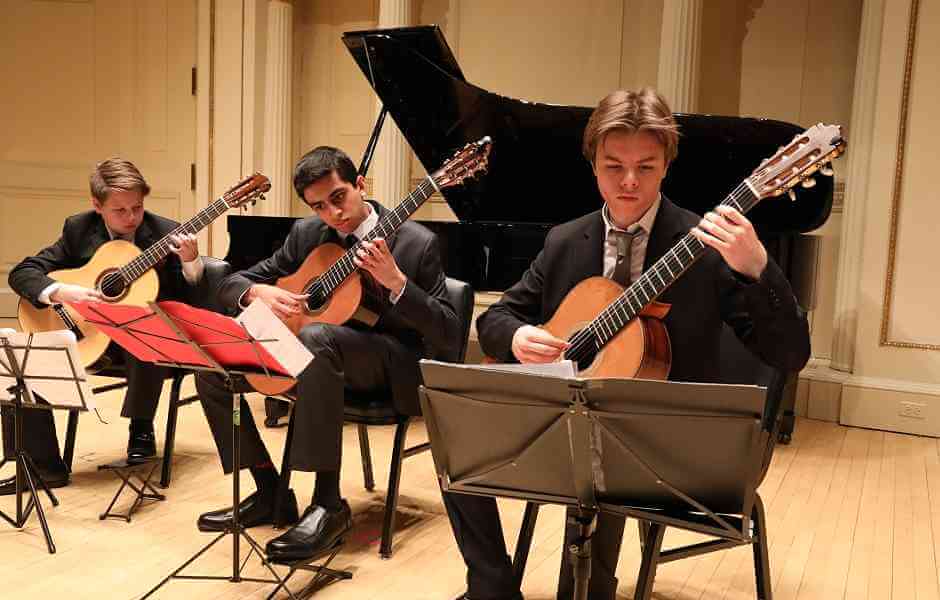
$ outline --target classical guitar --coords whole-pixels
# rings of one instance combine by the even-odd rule
[[[257,173],[238,183],[188,221],[143,251],[129,241],[112,240],[99,247],[89,261],[83,267],[51,272],[48,276],[59,282],[79,285],[97,290],[107,302],[124,304],[143,305],[156,299],[159,291],[159,279],[153,268],[170,253],[170,236],[182,234],[195,234],[227,210],[261,198],[271,187],[267,177]],[[75,310],[57,303],[50,308],[37,309],[28,301],[21,298],[18,304],[18,319],[22,332],[32,332],[68,329],[76,335],[81,360],[86,368],[97,360],[104,352],[110,341],[108,337],[89,324]]]
[[[382,301],[376,298],[376,293],[370,291],[370,279],[359,272],[353,261],[355,253],[362,243],[378,238],[389,238],[434,192],[459,185],[476,174],[486,170],[492,141],[488,136],[474,142],[468,143],[444,163],[442,167],[427,177],[393,210],[384,215],[370,233],[349,250],[332,243],[322,244],[312,251],[295,273],[278,279],[275,285],[291,292],[309,295],[306,305],[300,314],[284,322],[295,335],[305,326],[312,323],[342,324],[352,320],[371,326],[378,320],[378,306]],[[294,381],[281,378],[269,378],[262,375],[249,375],[245,377],[253,388],[266,395],[275,395],[285,392],[294,385]]]
[[[705,252],[706,246],[689,232],[626,289],[608,278],[592,277],[581,282],[569,291],[551,318],[543,327],[553,335],[571,343],[563,358],[575,361],[580,376],[590,378],[609,377],[665,379],[669,373],[671,357],[668,333],[662,321],[671,307],[655,300]],[[810,188],[815,182],[810,176],[817,172],[831,177],[830,162],[844,152],[846,144],[839,126],[818,124],[795,137],[793,141],[764,162],[721,202],[745,213],[763,199],[789,192],[794,199],[792,188],[799,183]]]

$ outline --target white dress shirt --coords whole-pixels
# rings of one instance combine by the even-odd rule
[[[630,253],[630,282],[636,281],[642,275],[648,242],[650,233],[661,203],[661,195],[656,200],[638,221],[630,226],[625,230],[613,224],[609,216],[606,203],[601,212],[605,227],[605,243],[603,257],[603,277],[612,278],[616,266],[617,256],[617,243],[609,233],[613,230],[625,231],[633,235]]]

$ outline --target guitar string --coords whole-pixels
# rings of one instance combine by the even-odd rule
[[[349,249],[321,275],[316,278],[303,289],[302,293],[312,295],[316,289],[321,293],[317,294],[322,300],[329,296],[356,268],[352,258],[360,248],[362,243],[370,241],[378,237],[386,238],[390,235],[416,211],[433,193],[436,186],[429,175],[393,210],[384,216],[370,232]],[[409,202],[415,204],[411,209],[407,208]]]
[[[227,196],[222,196],[185,223],[179,226],[125,265],[105,275],[99,283],[98,289],[103,291],[122,280],[126,285],[137,279],[145,273],[155,264],[169,253],[171,243],[169,238],[183,233],[195,234],[230,208]],[[207,216],[213,212],[212,216]]]
[[[565,357],[578,362],[596,352],[650,302],[661,294],[686,269],[698,258],[706,247],[690,233],[685,236],[604,309],[589,325],[576,332],[570,339],[571,347],[565,352]],[[748,185],[749,177],[736,187],[720,205],[731,205],[743,213],[748,212],[759,200]],[[687,265],[677,252],[682,247],[689,256]],[[635,314],[628,319],[624,319],[625,305],[629,306]],[[657,290],[658,285],[653,278],[654,273],[659,278],[662,288]],[[641,301],[637,289],[647,298],[645,302]],[[646,291],[647,284],[653,293]],[[668,276],[662,272],[664,266]],[[670,263],[675,269],[675,273],[670,267]]]

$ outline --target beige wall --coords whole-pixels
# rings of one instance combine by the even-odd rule
[[[837,198],[831,219],[817,232],[815,304],[811,316],[814,362],[803,374],[800,409],[808,415],[862,425],[940,434],[940,354],[940,322],[932,305],[938,286],[930,275],[932,225],[939,221],[930,179],[936,162],[929,144],[938,134],[928,114],[940,84],[927,73],[940,56],[937,3],[921,1],[908,104],[901,104],[911,0],[710,0],[703,4],[698,112],[769,117],[809,125],[818,121],[842,123],[850,142],[849,156],[837,162]],[[263,159],[265,0],[165,0],[158,2],[36,2],[5,0],[2,8],[22,25],[1,40],[3,79],[21,82],[0,104],[11,125],[10,144],[0,147],[0,248],[5,266],[54,236],[62,217],[84,205],[84,178],[92,161],[112,152],[131,154],[155,184],[160,210],[175,216],[203,205]],[[590,105],[613,87],[636,87],[657,82],[664,0],[518,1],[414,0],[415,22],[440,24],[469,81],[496,93],[539,102]],[[365,148],[377,110],[374,95],[340,40],[343,31],[375,27],[380,0],[295,0],[294,5],[294,108],[292,144],[294,159],[315,144],[343,146],[357,162]],[[852,147],[857,57],[873,51],[858,44],[863,7],[884,4],[884,17],[878,12],[877,69],[862,75],[877,79],[874,115],[872,160],[863,182],[852,182],[853,197],[841,197]],[[839,255],[843,252],[862,252],[862,272],[853,301],[859,314],[855,358],[848,374],[828,369],[834,341],[847,336],[835,326]],[[909,396],[924,407],[925,419],[898,418],[898,403]],[[201,89],[194,108],[188,93],[188,68],[196,55]],[[856,246],[845,242],[848,211],[862,211]],[[223,256],[228,243],[221,222],[214,227],[210,253]],[[905,105],[907,130],[899,179],[898,125]],[[183,184],[194,156],[200,173],[195,196]],[[420,217],[453,218],[445,204],[431,202]],[[49,218],[30,219],[11,210],[11,206],[37,206]],[[0,307],[9,312],[10,296],[0,292]],[[424,175],[419,163],[413,160],[412,177]],[[299,202],[292,205],[293,214],[306,214]],[[109,56],[122,68],[105,68]]]
[[[940,9],[935,2],[921,2],[915,29],[909,29],[911,3],[907,0],[885,2],[873,137],[872,165],[863,202],[866,218],[862,232],[863,271],[857,300],[858,316],[854,378],[847,382],[843,396],[842,419],[845,423],[939,435],[940,426],[940,318],[935,307],[939,286],[932,273],[931,258],[935,257],[936,224],[940,221],[932,175],[936,172],[937,154],[929,145],[940,132],[931,113],[938,89],[934,66],[940,56]],[[924,420],[912,419],[897,415],[901,401],[923,405]],[[910,34],[915,34],[909,78],[905,69]]]
[[[4,140],[0,150],[0,318],[14,316],[16,296],[6,286],[8,270],[21,259],[58,238],[64,217],[91,207],[86,181],[95,162],[117,154],[135,162],[153,189],[146,208],[174,218],[192,213],[196,205],[190,187],[190,165],[195,159],[195,102],[190,89],[191,69],[195,62],[196,13],[194,0],[158,0],[131,3],[118,0],[100,0],[85,2],[3,0],[0,6],[5,22],[11,24],[0,38],[0,80],[7,82],[0,100],[0,114],[4,114]]]

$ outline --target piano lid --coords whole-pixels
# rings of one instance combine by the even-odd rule
[[[593,108],[542,104],[504,97],[467,83],[438,26],[429,26],[349,32],[343,35],[344,43],[425,168],[432,173],[458,148],[487,134],[493,138],[489,172],[461,186],[444,190],[443,195],[461,222],[561,223],[595,210],[603,204],[590,166],[581,154],[582,133]],[[700,215],[714,207],[761,163],[805,128],[776,120],[677,113],[681,136],[677,160],[671,165],[662,189],[667,197]],[[785,196],[762,201],[749,215],[763,234],[811,231],[827,220],[832,205],[832,177],[819,177],[815,188],[797,190],[797,202],[790,202]]]

